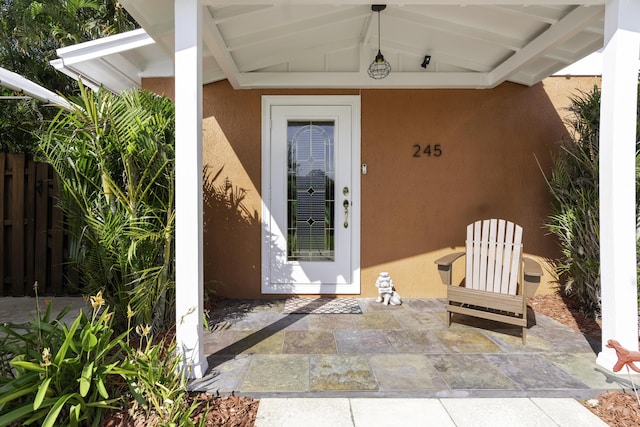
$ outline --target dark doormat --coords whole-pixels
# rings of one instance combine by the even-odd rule
[[[289,314],[361,314],[362,312],[356,298],[335,298],[321,297],[319,298],[289,298],[285,300],[284,313]]]

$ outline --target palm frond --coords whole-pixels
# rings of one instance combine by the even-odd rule
[[[81,274],[83,285],[89,293],[102,288],[109,304],[125,308],[115,312],[126,313],[126,307],[131,298],[133,310],[142,314],[141,322],[160,325],[167,320],[168,307],[162,305],[172,301],[174,289],[174,133],[174,109],[170,100],[142,90],[131,90],[116,96],[105,90],[94,93],[80,84],[80,96],[74,101],[76,106],[69,112],[59,115],[40,136],[40,156],[53,165],[61,191],[61,201],[67,215],[67,224],[73,238],[71,256]]]

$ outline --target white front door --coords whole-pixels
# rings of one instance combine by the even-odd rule
[[[359,97],[287,97],[269,96],[263,98],[263,246],[262,257],[263,293],[306,294],[358,294],[360,290],[359,239]]]

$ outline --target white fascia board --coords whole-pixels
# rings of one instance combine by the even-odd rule
[[[155,46],[155,41],[142,29],[131,31],[58,49],[59,58],[50,62],[56,69],[76,80],[80,79],[91,89],[96,90],[102,85],[116,93],[129,88],[141,86],[141,70],[124,55],[128,52]],[[163,75],[173,74],[173,63],[167,67],[165,63]]]
[[[6,69],[0,67],[0,85],[1,85],[19,93],[23,93],[35,99],[45,102],[57,105],[68,110],[71,110],[71,104],[62,97],[51,91],[33,82],[18,74]]]
[[[127,51],[141,47],[155,44],[153,39],[146,33],[144,29],[139,29],[124,33],[106,37],[58,49],[56,52],[58,56],[64,60],[65,64],[70,65],[79,62],[84,62],[102,57]]]

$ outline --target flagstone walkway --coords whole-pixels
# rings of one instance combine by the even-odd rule
[[[223,300],[211,316],[211,332],[205,332],[204,345],[210,368],[204,378],[191,382],[190,389],[222,394],[245,394],[254,397],[526,397],[558,397],[591,398],[606,390],[630,389],[631,385],[628,375],[613,375],[595,364],[600,343],[589,343],[584,336],[545,316],[530,311],[526,345],[522,345],[519,328],[478,319],[455,315],[452,327],[447,327],[443,299],[406,299],[401,306],[384,306],[371,299],[358,299],[362,314],[284,314],[284,300]]]

